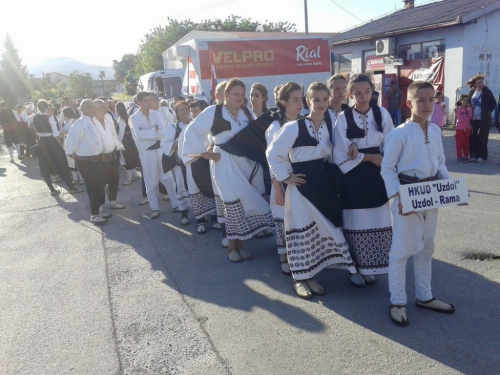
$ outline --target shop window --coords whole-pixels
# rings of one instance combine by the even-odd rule
[[[399,53],[398,57],[406,60],[423,59],[433,58],[437,57],[444,56],[445,50],[445,40],[435,40],[426,42],[403,45],[399,45]]]

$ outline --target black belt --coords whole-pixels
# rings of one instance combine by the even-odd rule
[[[423,178],[419,178],[415,176],[411,176],[407,175],[400,173],[402,174],[398,174],[399,182],[403,185],[416,183],[425,182],[437,180],[437,175],[430,177]]]
[[[161,143],[160,141],[156,141],[155,144],[154,144],[151,146],[146,149],[148,150],[155,150],[160,148],[161,147]]]

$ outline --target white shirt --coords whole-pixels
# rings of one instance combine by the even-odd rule
[[[179,134],[178,138],[175,137],[177,130],[177,124],[172,122],[167,128],[164,136],[161,142],[161,146],[164,154],[171,156],[175,151],[171,149],[176,140],[181,139]],[[179,122],[179,128],[181,129],[181,133],[188,125],[179,120]],[[178,146],[181,142],[178,142]]]
[[[450,178],[449,173],[445,165],[445,159],[442,141],[441,129],[435,124],[428,121],[428,137],[429,143],[425,144],[425,135],[420,125],[415,122],[407,122],[399,126],[387,135],[385,139],[384,154],[381,167],[381,174],[385,183],[388,196],[391,197],[398,193],[400,183],[398,177],[400,173],[413,177],[414,176],[420,179],[434,176],[437,174],[438,179],[445,179]]]
[[[317,146],[304,146],[292,148],[299,135],[299,126],[298,121],[292,121],[285,124],[274,137],[271,142],[266,151],[267,158],[271,171],[271,175],[279,181],[287,179],[293,172],[292,163],[320,159],[332,161],[332,146],[328,129],[324,120],[316,132],[314,124],[310,119],[306,118],[305,121],[309,135],[317,140]]]
[[[97,118],[92,119],[96,125],[101,137],[103,141],[103,153],[110,153],[114,151],[123,149],[123,146],[119,140],[115,130],[114,123],[110,115],[105,115],[104,117],[105,125],[105,129]]]
[[[65,146],[66,154],[69,155],[75,154],[79,156],[97,156],[103,152],[103,142],[96,124],[89,116],[82,115],[82,117],[74,122],[71,127],[65,142]]]
[[[146,151],[151,146],[162,139],[165,131],[165,127],[158,112],[150,109],[148,116],[146,117],[141,110],[137,110],[130,118],[131,129],[132,135],[139,152]]]
[[[348,139],[346,134],[347,130],[347,122],[345,112],[339,113],[333,132],[333,141],[334,145],[333,152],[334,161],[339,167],[344,174],[348,172],[360,164],[363,160],[365,153],[359,152],[356,159],[350,160],[347,154],[350,146],[353,141],[357,144],[358,150],[367,148],[378,147],[382,149],[385,135],[394,129],[391,116],[385,108],[379,106],[382,117],[382,132],[378,132],[373,112],[371,108],[365,115],[361,114],[353,109],[353,116],[355,124],[361,129],[365,129],[366,134],[364,138]]]
[[[169,125],[176,122],[175,117],[175,113],[167,108],[165,107],[159,107],[158,112],[166,128],[168,128]]]

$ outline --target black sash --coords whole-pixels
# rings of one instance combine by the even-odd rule
[[[267,195],[269,195],[271,191],[271,181],[269,168],[265,152],[267,147],[267,142],[265,137],[265,133],[269,125],[268,121],[258,120],[253,120],[250,115],[246,107],[242,107],[242,108],[250,119],[250,123],[226,143],[218,146],[227,152],[235,156],[244,157],[261,164],[264,175],[264,183]],[[212,128],[212,135],[214,126],[217,124],[217,111]]]
[[[339,191],[330,169],[333,165],[320,159],[308,161],[292,163],[294,174],[302,173],[306,175],[306,184],[297,187],[300,193],[310,202],[331,222],[337,227],[342,227],[342,203],[339,195]]]
[[[210,168],[209,160],[203,158],[199,158],[191,163],[192,176],[197,186],[205,197],[209,198],[214,198],[214,193],[212,183]]]
[[[173,169],[176,166],[181,166],[183,165],[181,161],[179,159],[177,154],[177,150],[173,150],[175,151],[170,155],[162,154],[162,165],[164,173],[166,173]],[[176,139],[177,141],[181,131],[179,124],[179,121],[177,121],[176,126],[176,130],[174,138],[174,143]]]
[[[341,195],[344,209],[363,209],[380,207],[388,201],[385,185],[380,173],[382,168],[376,166],[371,162],[364,161],[350,171],[342,175],[340,183],[341,187]],[[381,154],[379,147],[371,147],[373,148],[360,149],[359,152],[367,154]]]

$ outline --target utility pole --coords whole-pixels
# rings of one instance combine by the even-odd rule
[[[305,20],[305,35],[308,36],[308,19],[307,4],[307,0],[304,0],[304,4]]]

